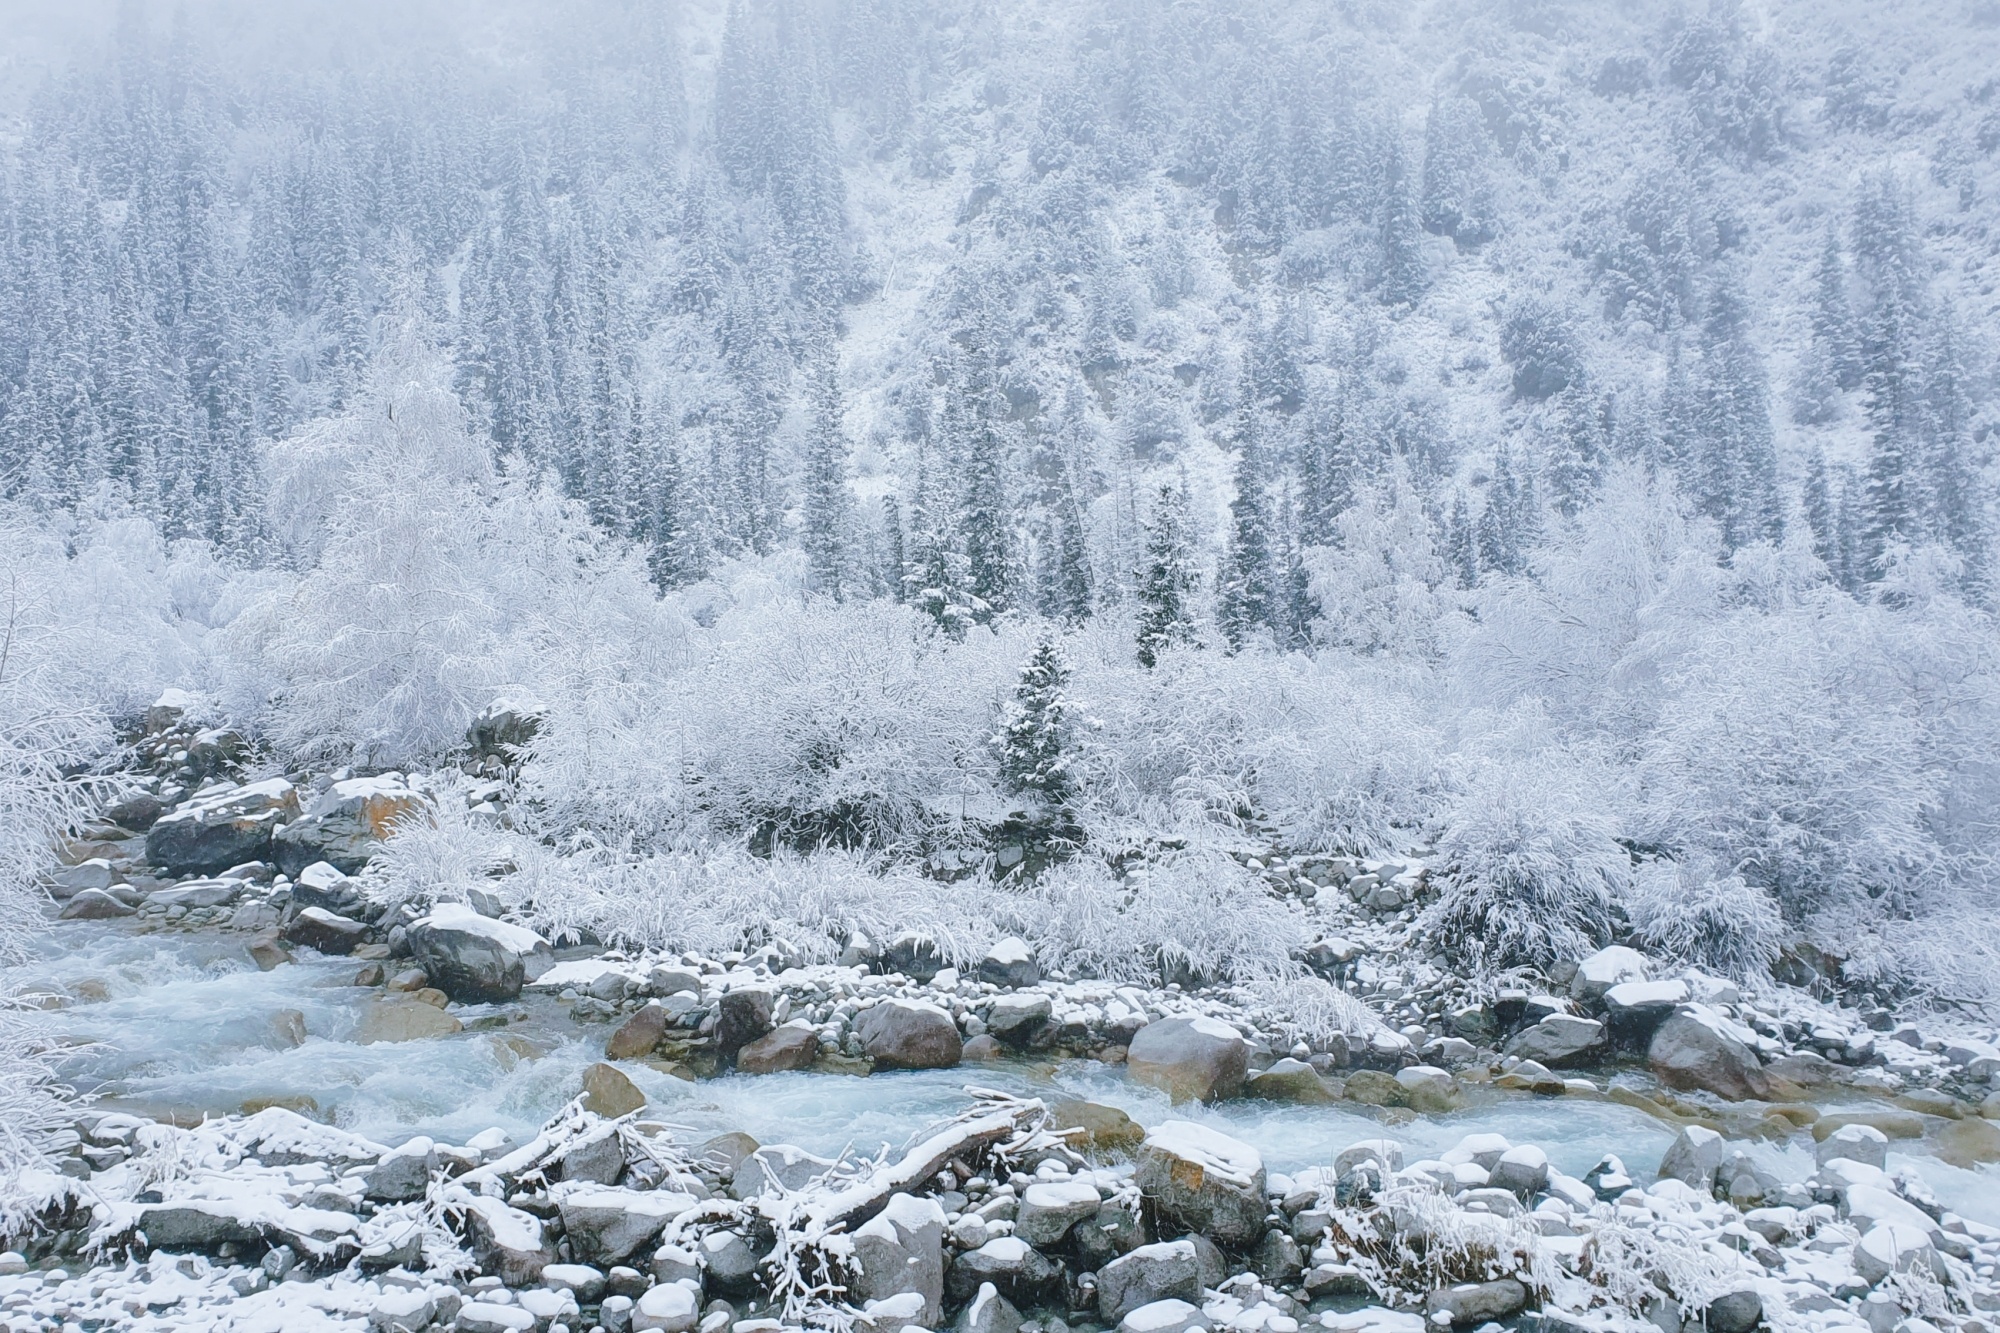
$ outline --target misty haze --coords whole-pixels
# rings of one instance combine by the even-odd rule
[[[2000,0],[72,0],[0,0],[0,1333],[1997,1333],[2000,1301]]]

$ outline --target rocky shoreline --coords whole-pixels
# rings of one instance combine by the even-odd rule
[[[1973,1033],[1934,1031],[1782,985],[1757,993],[1614,946],[1558,969],[1476,987],[1415,947],[1412,916],[1425,891],[1422,859],[1367,863],[1267,852],[1244,862],[1324,925],[1290,986],[1212,986],[1188,976],[1146,987],[1043,974],[1026,942],[1004,938],[960,968],[923,935],[843,939],[838,961],[811,963],[784,941],[714,958],[551,945],[491,894],[438,904],[387,902],[366,867],[391,822],[433,798],[420,777],[230,778],[241,742],[191,725],[166,698],[138,748],[154,776],[68,851],[50,886],[63,918],[111,921],[118,930],[233,933],[258,969],[279,969],[304,952],[354,960],[353,984],[371,992],[356,1043],[422,1041],[523,1020],[526,1002],[551,1003],[605,1048],[567,1108],[526,1144],[493,1130],[464,1142],[375,1143],[274,1106],[181,1129],[131,1115],[88,1111],[43,1191],[49,1206],[0,1262],[0,1327],[367,1327],[768,1333],[803,1322],[878,1333],[906,1330],[1292,1333],[1311,1320],[1346,1333],[1523,1324],[1744,1333],[1755,1326],[1979,1331],[2000,1301],[2000,1233],[1945,1211],[1912,1173],[1885,1169],[1892,1139],[1968,1168],[2000,1159],[2000,1050]],[[683,1078],[955,1068],[998,1059],[1095,1060],[1183,1102],[1349,1103],[1380,1121],[1381,1138],[1326,1145],[1325,1164],[1291,1176],[1266,1171],[1256,1149],[1191,1120],[1141,1128],[1115,1107],[990,1096],[898,1157],[829,1159],[734,1133],[694,1144],[651,1116],[635,1066]],[[1554,1171],[1542,1149],[1476,1133],[1440,1158],[1406,1162],[1394,1126],[1497,1096],[1618,1101],[1678,1133],[1656,1181],[1635,1181],[1614,1157],[1579,1179]],[[1812,1143],[1817,1174],[1785,1182],[1730,1141]],[[506,771],[490,752],[467,762],[482,782],[465,797],[476,818],[508,819]],[[519,735],[522,719],[492,717],[481,734]],[[53,991],[31,1000],[55,1008],[90,999]]]

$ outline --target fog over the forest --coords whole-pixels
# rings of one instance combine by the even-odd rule
[[[362,876],[379,906],[478,900],[553,938],[720,957],[781,941],[813,963],[917,928],[958,966],[1017,936],[1050,973],[1147,985],[1291,986],[1324,926],[1269,888],[1270,854],[1422,864],[1398,947],[1470,985],[1520,985],[1616,941],[1748,987],[1808,986],[1830,1003],[1990,1020],[2000,996],[2000,470],[2000,5],[1937,3],[1233,0],[573,0],[567,3],[6,3],[0,34],[0,948],[37,950],[53,846],[141,787],[169,809],[227,781],[395,775],[427,793]],[[227,767],[139,763],[147,709],[172,689],[190,736],[227,736]],[[0,1115],[59,1122],[63,1108],[28,1078],[1,1080]],[[504,751],[467,755],[468,728],[497,709],[532,719]]]

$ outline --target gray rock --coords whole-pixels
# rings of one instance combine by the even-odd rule
[[[1283,1230],[1271,1228],[1252,1255],[1252,1266],[1262,1280],[1273,1285],[1288,1285],[1297,1281],[1304,1271],[1304,1255],[1298,1242]]]
[[[1234,1029],[1216,1019],[1199,1017],[1162,1019],[1145,1025],[1134,1037],[1128,1049],[1127,1068],[1129,1078],[1165,1090],[1175,1101],[1209,1101],[1233,1096],[1243,1088],[1248,1068],[1248,1046]]]
[[[675,1244],[663,1244],[654,1251],[649,1266],[653,1280],[657,1283],[690,1281],[699,1288],[704,1276],[704,1271],[699,1257],[694,1251]]]
[[[993,1283],[982,1283],[977,1292],[960,1313],[953,1327],[959,1333],[1018,1333],[1022,1323],[1020,1312],[1000,1293]]]
[[[708,1233],[701,1238],[701,1258],[712,1285],[727,1291],[738,1292],[748,1290],[755,1284],[761,1258],[747,1236],[738,1230],[728,1229]]]
[[[1766,1099],[1770,1094],[1770,1081],[1758,1057],[1729,1022],[1702,1005],[1688,1005],[1670,1016],[1653,1036],[1648,1048],[1648,1063],[1662,1082],[1678,1090],[1705,1090],[1731,1100]]]
[[[134,910],[103,889],[88,888],[77,892],[62,909],[60,918],[66,920],[101,920],[119,918],[134,915]]]
[[[1885,1169],[1888,1138],[1881,1130],[1871,1125],[1849,1123],[1835,1130],[1815,1146],[1816,1164],[1823,1166],[1830,1161],[1841,1159],[1857,1161],[1881,1169]]]
[[[453,1197],[463,1210],[466,1236],[474,1257],[511,1288],[537,1284],[543,1268],[557,1258],[539,1219],[496,1198],[459,1191]]]
[[[381,778],[357,778],[334,783],[315,799],[300,817],[286,824],[272,839],[272,854],[280,870],[294,878],[308,866],[324,860],[347,874],[359,873],[397,822],[422,810],[425,799],[399,781]]]
[[[371,1201],[393,1203],[414,1201],[425,1197],[435,1164],[433,1140],[419,1136],[384,1154],[364,1176],[364,1196]]]
[[[717,1052],[725,1058],[732,1058],[745,1046],[773,1030],[776,994],[765,986],[735,988],[721,995],[717,1002],[715,1036]]]
[[[985,1021],[989,1034],[1002,1041],[1018,1045],[1027,1042],[1046,1024],[1052,1013],[1051,999],[1045,994],[1014,994],[997,998]]]
[[[951,1263],[946,1274],[945,1290],[953,1301],[969,1300],[983,1283],[990,1283],[1018,1307],[1041,1305],[1060,1284],[1063,1269],[1017,1236],[1007,1236],[988,1241],[979,1248],[961,1253]]]
[[[1118,1333],[1188,1333],[1192,1330],[1203,1329],[1211,1322],[1196,1304],[1175,1297],[1138,1307],[1118,1323]]]
[[[576,1260],[604,1267],[623,1263],[642,1250],[649,1252],[667,1224],[696,1206],[692,1195],[662,1190],[636,1190],[590,1183],[562,1183],[550,1192]]]
[[[915,931],[906,931],[891,941],[880,957],[884,972],[901,974],[915,981],[927,983],[945,966],[945,960],[930,936]]]
[[[849,1298],[858,1302],[885,1300],[908,1292],[922,1297],[923,1305],[919,1320],[926,1328],[935,1328],[942,1317],[945,1286],[944,1240],[946,1215],[934,1200],[898,1193],[853,1235],[856,1276]]]
[[[1587,1003],[1597,1003],[1614,986],[1625,982],[1644,981],[1649,963],[1644,954],[1625,946],[1612,946],[1600,950],[1580,961],[1571,985],[1571,996]]]
[[[553,952],[547,941],[526,928],[486,918],[463,904],[440,904],[433,912],[409,925],[406,937],[413,955],[433,985],[460,1003],[498,1003],[517,999],[525,981],[536,979],[553,964]]]
[[[298,815],[297,791],[285,779],[270,779],[192,801],[160,817],[147,832],[146,859],[174,876],[213,875],[246,861],[267,859],[275,828]]]
[[[799,1190],[835,1166],[832,1161],[790,1144],[777,1144],[758,1148],[742,1159],[731,1179],[731,1191],[737,1198],[746,1200],[765,1195]]]
[[[302,910],[283,931],[281,938],[289,945],[312,948],[325,955],[346,956],[367,940],[370,928],[364,923],[340,916],[319,907],[309,907]]]
[[[700,975],[691,969],[664,965],[652,967],[645,983],[646,993],[656,997],[664,997],[686,992],[699,995],[702,988]]]
[[[1037,1249],[1051,1248],[1061,1243],[1078,1223],[1094,1217],[1100,1209],[1100,1199],[1095,1185],[1085,1181],[1057,1181],[1033,1183],[1021,1194],[1015,1233]]]
[[[699,1297],[694,1291],[677,1283],[656,1285],[639,1296],[632,1311],[631,1324],[632,1333],[692,1333],[700,1323]]]
[[[764,1074],[809,1069],[819,1054],[818,1032],[805,1022],[795,1021],[776,1028],[740,1049],[737,1056],[736,1066],[739,1072],[746,1074]]]
[[[1713,1300],[1709,1305],[1704,1322],[1710,1333],[1750,1333],[1763,1321],[1763,1309],[1761,1297],[1754,1289],[1745,1288],[1730,1292]]]
[[[1257,1150],[1212,1129],[1184,1121],[1168,1121],[1151,1131],[1140,1148],[1133,1178],[1148,1202],[1161,1214],[1178,1220],[1191,1230],[1225,1245],[1244,1247],[1261,1238],[1265,1229],[1265,1170]]]
[[[981,960],[977,972],[978,980],[1005,988],[1022,988],[1036,986],[1042,978],[1032,950],[1025,942],[1015,937],[1009,937],[996,943]]]
[[[934,1005],[903,1000],[886,1000],[863,1012],[855,1026],[864,1048],[880,1069],[921,1069],[954,1067],[961,1062],[963,1049],[958,1029],[949,1014]]]
[[[49,891],[52,897],[62,900],[85,889],[108,890],[122,878],[105,858],[91,858],[74,865],[61,868],[48,875]]]
[[[1712,1189],[1716,1174],[1722,1164],[1725,1142],[1719,1133],[1698,1125],[1689,1125],[1682,1128],[1664,1155],[1659,1170],[1659,1177],[1677,1179],[1695,1189],[1706,1192]]]
[[[566,1182],[611,1185],[617,1184],[625,1172],[626,1164],[624,1149],[616,1125],[605,1123],[598,1126],[571,1142],[563,1151],[555,1166],[554,1177]]]
[[[514,750],[529,743],[537,734],[547,715],[547,706],[529,695],[496,698],[482,710],[468,727],[467,740],[472,749],[481,754],[511,757]]]
[[[104,813],[110,822],[137,833],[146,833],[166,810],[166,805],[158,796],[151,793],[140,792],[107,808]]]
[[[1490,1171],[1488,1183],[1491,1187],[1505,1189],[1519,1196],[1530,1197],[1543,1191],[1548,1186],[1550,1166],[1547,1156],[1540,1148],[1528,1145],[1511,1148],[1503,1153]]]
[[[1454,1327],[1466,1327],[1507,1318],[1521,1311],[1527,1303],[1528,1293],[1523,1284],[1511,1277],[1489,1282],[1463,1284],[1431,1292],[1426,1300],[1426,1313],[1434,1317],[1445,1312]]]
[[[225,1243],[245,1244],[261,1239],[261,1230],[255,1223],[243,1219],[224,1201],[191,1200],[167,1204],[153,1204],[140,1209],[137,1226],[154,1249],[211,1251]]]
[[[1246,1096],[1259,1099],[1307,1104],[1329,1103],[1338,1099],[1324,1080],[1308,1063],[1287,1057],[1274,1062],[1268,1069],[1248,1075],[1243,1091]]]
[[[1525,1059],[1531,1059],[1552,1068],[1577,1060],[1602,1042],[1605,1026],[1599,1021],[1567,1014],[1550,1014],[1531,1026],[1521,1030],[1507,1044],[1506,1053]]]
[[[169,887],[157,889],[146,895],[147,904],[167,907],[204,908],[230,905],[240,898],[244,889],[244,882],[237,879],[220,878],[192,880]]]

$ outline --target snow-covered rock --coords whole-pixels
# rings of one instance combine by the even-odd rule
[[[893,1195],[883,1209],[855,1232],[854,1255],[858,1273],[851,1296],[865,1302],[889,1301],[899,1296],[916,1295],[922,1303],[916,1321],[934,1328],[942,1317],[945,1282],[943,1242],[946,1226],[946,1215],[934,1200],[901,1193]]]
[[[297,789],[286,779],[274,778],[198,797],[161,816],[147,832],[146,853],[148,861],[174,875],[216,875],[232,867],[268,857],[275,829],[299,815]]]
[[[1238,1032],[1227,1024],[1209,1017],[1176,1017],[1157,1020],[1140,1029],[1128,1047],[1127,1070],[1131,1079],[1165,1090],[1175,1101],[1208,1101],[1233,1096],[1242,1089],[1248,1071],[1248,1047]]]
[[[1140,1246],[1098,1270],[1098,1306],[1100,1317],[1108,1323],[1117,1323],[1135,1309],[1164,1299],[1199,1301],[1202,1288],[1199,1259],[1193,1242],[1186,1239]]]
[[[866,1051],[879,1067],[889,1069],[949,1068],[961,1063],[963,1048],[960,1033],[950,1014],[935,1005],[895,998],[873,1006],[856,1022],[856,1030]]]
[[[1162,1213],[1225,1245],[1243,1246],[1255,1241],[1264,1232],[1265,1172],[1260,1154],[1251,1146],[1203,1125],[1170,1119],[1148,1133],[1138,1155],[1133,1178],[1146,1199]]]
[[[1769,1097],[1770,1081],[1754,1048],[1755,1035],[1704,1004],[1689,1004],[1676,1011],[1655,1033],[1648,1047],[1648,1062],[1661,1081],[1679,1090],[1705,1090],[1731,1100]]]
[[[407,938],[413,954],[433,985],[461,1003],[490,1003],[517,999],[524,983],[539,976],[554,960],[549,943],[531,929],[487,918],[463,903],[443,903],[408,927]]]
[[[423,810],[426,800],[395,775],[355,778],[332,783],[298,818],[285,825],[273,838],[272,854],[280,870],[294,877],[311,864],[324,861],[351,875],[362,869],[398,821]]]

